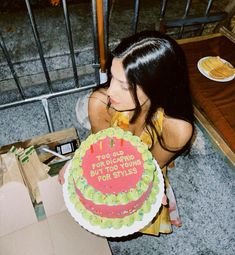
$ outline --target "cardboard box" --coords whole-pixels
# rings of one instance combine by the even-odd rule
[[[79,225],[66,210],[62,194],[62,188],[57,180],[57,176],[53,176],[39,183],[39,187],[46,215],[44,220],[38,221],[27,190],[25,186],[21,183],[13,182],[8,183],[0,188],[0,255],[42,255],[76,255],[94,255],[112,255],[107,239],[90,233]]]

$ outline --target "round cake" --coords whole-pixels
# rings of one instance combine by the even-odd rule
[[[64,190],[66,194],[66,203],[69,210],[75,218],[83,226],[87,229],[98,234],[107,232],[104,230],[116,230],[117,232],[114,236],[119,236],[118,232],[125,233],[130,234],[129,228],[133,233],[139,230],[149,223],[156,214],[160,207],[163,194],[163,179],[159,168],[153,158],[151,153],[148,149],[147,145],[142,142],[139,137],[135,136],[130,132],[124,131],[119,128],[108,128],[90,136],[84,141],[76,151],[68,170],[65,175],[66,182],[64,186]]]

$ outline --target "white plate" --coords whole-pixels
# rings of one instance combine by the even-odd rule
[[[203,68],[202,69],[200,65],[201,61],[202,61],[212,56],[206,56],[208,57],[204,57],[199,60],[197,64],[197,66],[199,70],[201,73],[202,74],[209,79],[214,81],[221,82],[227,82],[233,80],[235,78],[235,74],[233,74],[233,75],[223,79],[216,79],[210,76],[207,71],[206,72]],[[231,65],[229,62],[221,58],[220,57],[221,61],[224,61],[222,62],[227,63]]]
[[[70,164],[67,168],[64,176],[65,178],[65,182],[63,186],[63,194],[66,206],[67,206],[68,210],[74,219],[84,228],[90,232],[91,232],[97,235],[107,237],[120,237],[129,235],[139,231],[149,224],[156,215],[158,212],[161,206],[162,200],[164,193],[164,182],[161,170],[156,161],[155,160],[157,172],[159,180],[159,191],[155,204],[152,205],[150,213],[146,213],[141,221],[136,221],[133,225],[129,226],[124,226],[119,229],[110,228],[106,229],[103,229],[99,226],[94,226],[90,224],[87,220],[83,218],[81,212],[77,211],[73,204],[70,201],[68,189],[68,179],[69,173],[68,169],[70,168]]]

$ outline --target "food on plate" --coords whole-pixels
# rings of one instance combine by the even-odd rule
[[[230,77],[235,74],[235,70],[231,64],[223,60],[218,56],[214,56],[216,57],[209,57],[205,58],[200,61],[200,66],[203,70],[207,72],[209,76],[215,79],[224,79]]]

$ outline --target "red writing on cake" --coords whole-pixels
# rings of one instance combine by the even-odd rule
[[[141,177],[143,172],[143,161],[142,156],[140,152],[138,152],[137,148],[131,145],[129,141],[125,140],[123,143],[121,139],[116,138],[112,138],[112,144],[109,139],[111,138],[107,137],[101,141],[92,144],[88,150],[87,150],[82,162],[83,175],[89,185],[93,186],[95,189],[100,191],[105,194],[111,193],[115,194],[126,190],[128,185],[128,189],[135,188],[136,184]]]
[[[100,181],[107,181],[112,179],[113,178],[118,178],[130,175],[137,174],[137,170],[135,166],[137,166],[141,165],[141,161],[139,159],[135,159],[134,155],[124,155],[124,153],[121,149],[121,151],[116,151],[111,154],[109,153],[104,154],[100,155],[96,155],[96,157],[97,161],[91,165],[92,169],[90,171],[90,177],[96,177],[100,183]]]

